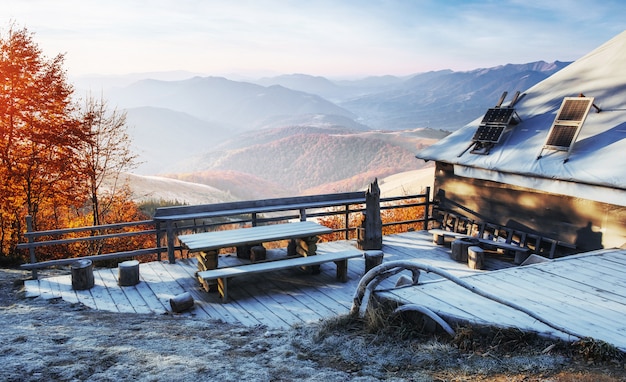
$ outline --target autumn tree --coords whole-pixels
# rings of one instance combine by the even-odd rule
[[[34,228],[45,229],[39,222],[43,209],[51,218],[63,208],[81,203],[82,189],[78,169],[80,149],[86,138],[81,126],[73,117],[72,86],[68,84],[63,68],[64,56],[58,55],[51,59],[46,58],[34,42],[32,35],[26,28],[18,29],[11,25],[6,33],[0,32],[0,225],[0,237],[3,255],[12,252],[23,229],[24,216],[32,215]]]
[[[127,131],[126,114],[115,109],[109,110],[107,103],[102,97],[97,99],[89,95],[84,102],[79,119],[88,136],[81,151],[81,169],[88,187],[92,214],[92,225],[99,225],[107,222],[102,218],[112,212],[116,195],[121,186],[125,184],[121,178],[123,173],[136,167],[137,156],[133,153],[130,146],[131,142]]]

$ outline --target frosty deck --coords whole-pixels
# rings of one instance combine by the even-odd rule
[[[336,283],[334,266],[322,266],[320,275],[304,275],[296,270],[287,270],[258,276],[252,275],[236,279],[229,291],[231,303],[222,305],[217,294],[203,292],[194,277],[197,265],[195,259],[180,260],[173,264],[158,262],[141,264],[141,282],[135,286],[119,288],[116,269],[95,270],[96,286],[88,291],[72,291],[69,275],[26,281],[26,296],[48,298],[61,298],[74,303],[80,302],[92,308],[111,311],[161,314],[170,312],[168,299],[186,291],[194,295],[195,307],[181,315],[250,326],[261,325],[276,328],[282,328],[346,314],[350,311],[356,286],[364,271],[364,259],[357,258],[349,261],[347,283]],[[425,231],[419,231],[383,237],[384,261],[409,260],[436,266],[483,289],[525,306],[551,321],[583,335],[603,340],[626,351],[626,327],[622,318],[626,315],[626,250],[603,250],[523,267],[515,267],[498,257],[486,257],[487,269],[501,268],[495,271],[470,270],[466,264],[451,261],[449,249],[432,244],[432,236]],[[443,316],[470,322],[531,330],[546,334],[558,335],[555,330],[516,310],[480,297],[433,274],[422,273],[419,286],[392,289],[394,280],[388,280],[375,295],[405,303],[418,302]],[[332,242],[319,244],[318,252],[338,252],[355,248],[351,242]],[[219,260],[226,264],[238,260],[233,255]]]

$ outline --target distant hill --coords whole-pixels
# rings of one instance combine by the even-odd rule
[[[194,184],[206,185],[218,189],[229,197],[238,200],[250,200],[292,196],[295,195],[287,189],[278,184],[247,173],[228,170],[224,171],[216,170],[206,170],[192,173],[180,173],[167,175],[167,177],[180,180]]]
[[[157,201],[155,202],[164,201],[169,203],[184,204],[202,204],[217,203],[238,200],[239,198],[217,188],[204,184],[184,181],[170,178],[155,176],[147,176],[132,174],[122,174],[122,181],[127,182],[132,192],[132,197],[135,202],[139,203]],[[111,187],[111,180],[105,180],[104,187],[106,188]]]
[[[383,177],[400,172],[421,168],[425,164],[415,159],[415,152],[424,145],[429,145],[448,133],[428,130],[393,132],[351,131],[347,129],[337,128],[290,127],[286,128],[244,133],[240,138],[228,141],[214,150],[179,164],[177,168],[172,169],[171,174],[184,173],[184,177],[173,175],[181,179],[196,181],[199,177],[210,180],[210,177],[197,175],[204,173],[231,171],[237,174],[246,174],[251,182],[247,187],[274,187],[273,193],[277,195],[285,193],[293,195],[308,193],[313,189],[324,189],[330,192],[352,191],[361,188],[377,177]],[[257,178],[262,179],[269,184],[260,183]],[[214,186],[218,180],[206,183]]]
[[[128,129],[133,148],[139,157],[137,161],[141,163],[135,172],[139,174],[156,174],[162,172],[167,166],[191,155],[202,153],[209,147],[213,147],[223,142],[235,133],[217,124],[205,121],[184,113],[162,108],[150,107],[140,107],[126,109]],[[199,142],[204,142],[200,146]]]
[[[372,93],[337,103],[360,117],[359,121],[373,128],[397,130],[419,127],[428,127],[453,131],[458,129],[484,114],[487,108],[494,106],[504,91],[509,91],[509,100],[515,91],[523,91],[570,64],[561,62],[548,63],[541,61],[532,63],[516,65],[510,64],[491,68],[462,72],[446,70],[418,74],[385,91]]]
[[[288,196],[294,196],[287,193],[282,194],[276,192],[277,185],[273,185],[243,174],[232,172],[207,172],[192,174],[177,174],[178,179],[163,177],[125,174],[125,178],[133,191],[133,198],[137,203],[162,201],[174,204],[204,204],[226,202],[238,200],[249,200]],[[434,166],[421,169],[398,173],[387,177],[378,178],[382,197],[399,196],[421,193],[428,186],[432,187]],[[311,194],[340,192],[344,188],[328,186],[310,190]],[[373,179],[370,174],[363,181],[368,182],[360,188],[352,188],[349,190],[364,190]],[[205,185],[212,182],[216,187]],[[258,187],[248,187],[252,184]]]
[[[126,85],[108,89],[104,94],[110,105],[127,111],[133,145],[143,162],[136,172],[143,174],[167,174],[172,177],[208,185],[233,198],[262,198],[306,193],[352,191],[365,187],[375,177],[381,178],[397,173],[422,169],[426,165],[415,158],[415,153],[479,117],[497,102],[502,92],[523,91],[567,65],[562,62],[540,62],[516,65],[511,64],[463,72],[443,70],[403,77],[382,76],[351,80],[336,80],[303,74],[292,74],[246,82],[217,77],[180,78],[184,73],[161,74],[158,79],[144,79],[128,84],[129,76],[118,83]]]
[[[225,129],[250,130],[267,123],[268,120],[277,116],[293,116],[309,114],[325,114],[356,118],[354,114],[316,95],[288,89],[279,85],[267,87],[249,83],[233,81],[219,77],[196,77],[181,81],[142,80],[125,87],[112,90],[106,95],[111,102],[121,108],[133,108],[147,106],[169,109],[182,112],[206,121],[222,125]]]

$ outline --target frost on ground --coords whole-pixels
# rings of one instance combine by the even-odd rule
[[[170,315],[145,315],[102,312],[60,300],[26,299],[21,297],[19,281],[28,276],[23,271],[0,269],[0,375],[7,381],[36,381],[47,380],[70,381],[100,381],[123,380],[150,381],[206,380],[233,381],[365,381],[388,380],[439,381],[450,380],[569,381],[578,379],[558,379],[586,369],[562,352],[545,351],[547,342],[528,345],[516,354],[500,346],[481,347],[473,340],[456,341],[408,332],[406,326],[375,331],[365,330],[362,322],[343,317],[318,324],[299,327],[289,330],[271,330],[261,327],[251,328]],[[590,381],[601,375],[616,374],[614,369],[602,369]],[[573,370],[563,374],[566,368]]]

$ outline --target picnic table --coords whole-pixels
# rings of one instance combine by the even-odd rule
[[[331,233],[332,229],[310,221],[288,223],[220,231],[183,235],[178,236],[181,243],[192,252],[200,252],[204,262],[204,268],[197,272],[197,278],[207,291],[212,290],[212,286],[216,281],[217,289],[224,302],[228,300],[228,279],[235,277],[255,273],[271,272],[294,267],[315,266],[327,262],[334,262],[337,266],[337,278],[345,283],[347,276],[347,259],[364,256],[362,251],[353,250],[321,255],[317,255],[314,250],[299,251],[299,257],[291,257],[265,262],[222,268],[218,268],[218,253],[220,249],[245,245],[257,245],[268,242],[290,239],[302,240],[304,248],[315,248],[315,244],[318,235]]]

